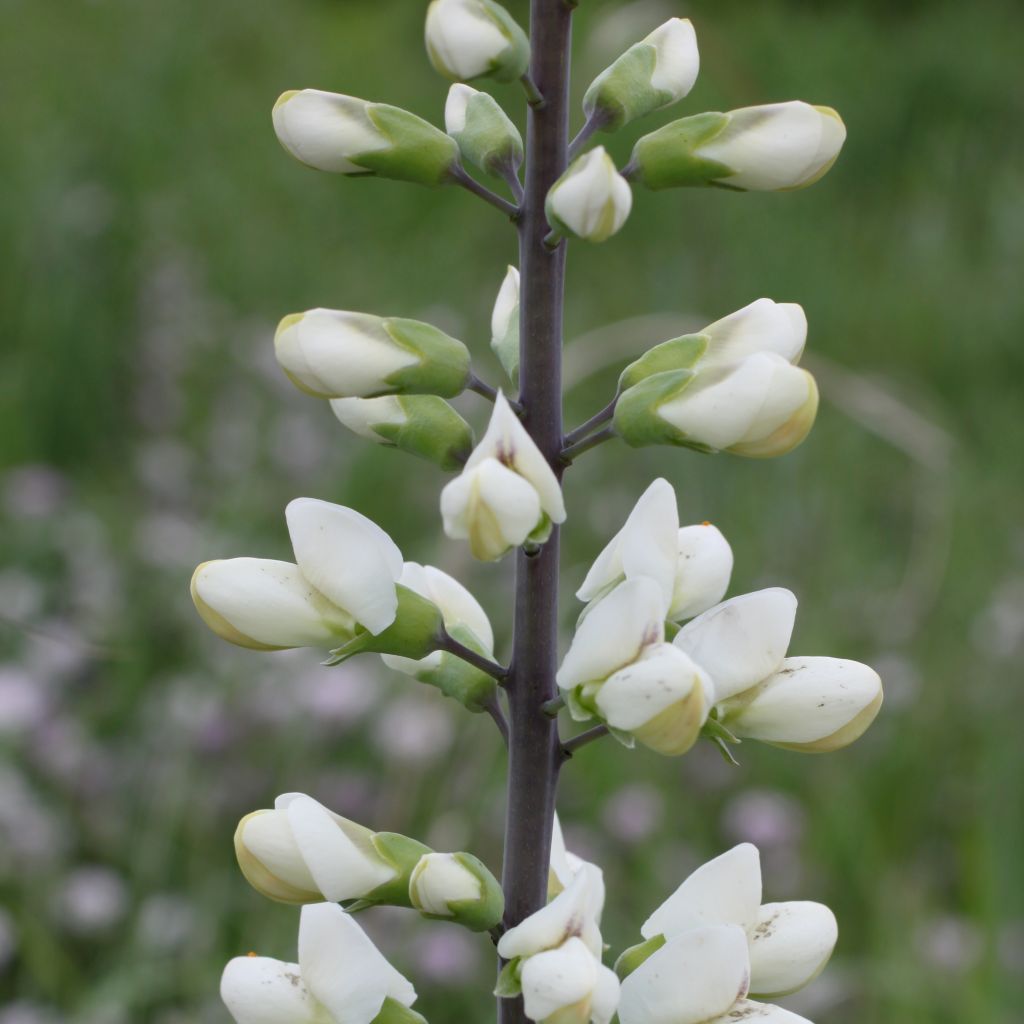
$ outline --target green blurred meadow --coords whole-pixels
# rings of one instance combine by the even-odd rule
[[[421,52],[423,3],[352,0],[0,0],[0,177],[0,897],[0,1024],[227,1022],[216,993],[222,963],[245,950],[292,959],[297,914],[253,893],[235,868],[231,838],[237,818],[285,791],[306,790],[345,815],[500,863],[503,772],[491,727],[369,661],[323,670],[314,651],[266,656],[226,647],[199,625],[186,592],[192,566],[207,558],[245,554],[288,557],[283,505],[300,493],[351,504],[381,522],[411,559],[438,564],[471,584],[489,610],[507,652],[511,564],[479,566],[439,531],[440,472],[348,435],[324,405],[297,393],[275,368],[270,339],[281,315],[321,304],[431,319],[474,346],[483,377],[500,379],[487,345],[489,310],[515,242],[501,216],[462,192],[316,175],[285,156],[270,129],[269,108],[283,89],[312,86],[393,102],[440,122],[445,91]],[[708,747],[675,762],[606,742],[581,751],[564,772],[559,805],[570,846],[604,866],[609,887],[606,939],[616,951],[636,940],[641,921],[693,866],[744,839],[762,847],[767,899],[822,899],[838,913],[841,944],[823,978],[786,1004],[820,1023],[1014,1024],[1024,999],[1024,776],[1021,753],[1024,562],[1022,382],[1024,378],[1024,95],[1019,72],[1024,8],[1011,0],[910,2],[583,0],[577,13],[576,91],[627,45],[673,14],[693,17],[703,55],[700,82],[682,106],[610,141],[622,159],[638,133],[685,113],[800,97],[839,108],[850,130],[844,155],[824,182],[799,194],[639,193],[626,229],[603,247],[572,246],[567,317],[570,426],[602,406],[626,358],[684,328],[712,321],[762,295],[804,304],[812,327],[808,351],[825,399],[814,433],[794,455],[767,462],[606,445],[568,474],[564,618],[568,631],[584,569],[656,474],[677,486],[683,522],[715,521],[737,552],[732,592],[785,584],[802,599],[792,652],[860,658],[881,671],[888,697],[876,726],[850,750],[816,759],[746,743],[733,769]],[[433,1021],[491,1019],[488,940],[376,911],[366,924],[422,994],[418,1007]],[[485,403],[469,394],[459,406],[480,425]],[[520,121],[522,96],[495,90]]]

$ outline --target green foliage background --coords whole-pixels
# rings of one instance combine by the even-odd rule
[[[422,4],[396,0],[0,0],[0,176],[0,472],[0,702],[10,701],[0,740],[1,1021],[227,1021],[214,995],[222,962],[246,949],[291,958],[296,915],[253,894],[234,867],[230,840],[236,818],[283,791],[304,789],[367,824],[473,850],[499,867],[502,772],[490,727],[368,664],[327,671],[305,656],[268,657],[225,648],[198,625],[185,584],[196,561],[241,553],[287,557],[282,506],[297,493],[350,503],[388,528],[408,556],[453,570],[481,594],[507,651],[510,565],[478,567],[439,531],[440,473],[348,436],[324,406],[293,391],[272,367],[272,327],[283,313],[323,305],[432,319],[474,346],[483,376],[500,375],[486,345],[489,310],[515,240],[500,216],[465,193],[321,176],[290,161],[273,138],[268,111],[283,89],[313,86],[392,102],[439,122],[446,92],[421,53]],[[568,475],[565,623],[586,565],[656,474],[676,484],[684,522],[713,519],[732,541],[738,561],[731,592],[787,584],[802,598],[793,653],[831,653],[877,664],[889,696],[876,727],[850,751],[815,759],[745,744],[738,770],[702,749],[675,763],[605,744],[582,751],[565,772],[560,805],[571,843],[604,864],[610,890],[606,937],[616,950],[633,941],[646,914],[696,863],[747,837],[765,849],[767,898],[821,898],[838,913],[842,942],[830,970],[795,1007],[820,1022],[1009,1023],[1019,1019],[1024,952],[1020,662],[1024,653],[1024,492],[1021,487],[1024,182],[1019,58],[1024,16],[1013,0],[885,2],[581,2],[577,21],[577,91],[628,43],[674,13],[693,17],[701,46],[702,74],[682,113],[800,97],[839,108],[850,130],[843,157],[822,184],[799,194],[640,193],[624,231],[603,247],[574,246],[570,257],[568,422],[602,406],[623,361],[677,326],[707,323],[763,295],[804,304],[825,402],[811,440],[787,459],[763,463],[606,445]],[[416,985],[430,1020],[488,1019],[488,943],[383,913],[369,923]],[[512,88],[495,92],[521,120],[521,96]],[[480,423],[485,407],[471,395],[461,406]],[[636,132],[610,142],[624,157]]]

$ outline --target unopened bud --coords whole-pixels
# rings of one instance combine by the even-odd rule
[[[491,346],[513,384],[518,382],[520,346],[520,275],[517,268],[509,266],[496,300],[491,319]]]
[[[632,193],[628,183],[617,170],[614,163],[603,147],[599,147],[578,158],[552,187],[547,196],[546,207],[547,219],[554,231],[573,234],[592,242],[603,242],[620,230],[628,217],[632,206]]]
[[[425,38],[428,55],[435,69],[443,76],[456,81],[466,81],[487,75],[499,81],[514,81],[526,72],[530,57],[529,42],[524,32],[505,8],[492,0],[432,0],[427,12]]]
[[[500,922],[504,909],[504,902],[500,885],[489,870],[475,857],[466,853],[429,853],[422,857],[412,872],[409,887],[411,904],[427,917],[452,920],[475,931],[487,931]]]
[[[445,110],[446,131],[455,139],[464,158],[489,174],[500,177],[514,175],[523,161],[524,151],[521,134],[493,97],[461,83],[457,83],[450,88]]]

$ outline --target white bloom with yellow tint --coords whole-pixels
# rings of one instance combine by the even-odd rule
[[[236,1024],[371,1024],[384,1010],[395,1024],[425,1024],[424,1019],[410,1008],[417,999],[414,987],[384,958],[354,920],[335,904],[323,903],[303,907],[300,922],[297,964],[260,956],[237,957],[227,964],[221,978],[220,995]]]
[[[309,498],[298,498],[287,505],[286,518],[297,564],[265,559],[238,558],[205,562],[196,569],[191,582],[192,598],[201,617],[215,633],[234,644],[259,650],[276,650],[306,646],[331,648],[349,641],[359,625],[376,635],[394,622],[398,606],[396,584],[402,572],[402,554],[389,536],[376,524],[352,509]]]
[[[549,224],[555,232],[569,233],[592,242],[603,242],[621,229],[628,217],[632,206],[632,193],[628,183],[617,170],[613,161],[603,147],[597,147],[575,160],[549,191],[546,202],[546,211]]]
[[[474,557],[487,561],[496,560],[509,550],[529,540],[539,543],[546,539],[552,525],[564,522],[566,514],[561,488],[552,469],[503,396],[499,392],[487,432],[467,461],[462,474],[446,486],[440,496],[445,533],[451,538],[468,540]]]
[[[689,622],[672,642],[706,671],[713,683],[718,721],[738,737],[746,737],[804,752],[829,752],[845,746],[859,738],[875,718],[883,700],[881,680],[871,668],[856,662],[824,657],[786,658],[798,603],[790,590],[771,588],[730,599]]]

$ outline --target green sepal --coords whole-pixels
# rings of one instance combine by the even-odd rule
[[[522,959],[518,957],[506,963],[499,974],[493,994],[497,997],[509,999],[518,997],[522,993],[521,974]]]
[[[458,146],[448,135],[435,126],[406,110],[383,103],[371,103],[366,106],[366,113],[375,128],[391,142],[391,147],[352,156],[352,162],[381,177],[427,185],[439,185],[451,180],[451,171],[458,159]]]
[[[508,174],[515,174],[524,160],[524,147],[520,132],[496,100],[486,92],[478,92],[467,101],[465,125],[461,131],[452,133],[464,158],[473,165],[496,177],[504,177]]]
[[[614,969],[620,980],[624,980],[654,953],[666,944],[665,935],[659,934],[646,941],[626,949],[619,957],[614,965]]]
[[[549,538],[552,532],[554,524],[547,514],[543,513],[538,525],[533,529],[524,542],[524,546],[533,545],[539,546],[544,544]]]
[[[395,344],[416,356],[419,362],[396,371],[387,377],[388,393],[430,394],[444,398],[454,397],[464,390],[470,378],[470,354],[465,345],[432,325],[420,321],[402,318],[384,318],[381,324]]]
[[[477,878],[481,886],[481,894],[477,899],[447,901],[451,915],[436,915],[420,910],[421,915],[427,918],[452,922],[463,926],[472,931],[479,932],[489,931],[499,924],[504,914],[504,897],[500,884],[486,866],[474,855],[464,852],[458,852],[453,855],[456,860]]]
[[[345,907],[350,912],[356,912],[371,906],[388,905],[409,908],[413,906],[409,896],[409,885],[411,873],[423,855],[433,852],[429,847],[409,837],[396,833],[376,832],[371,841],[376,853],[396,871],[396,877],[366,893],[354,904]]]
[[[684,369],[657,373],[645,378],[622,394],[617,402],[613,422],[616,433],[631,447],[664,444],[685,447],[709,454],[716,450],[690,438],[658,414],[660,406],[682,394],[696,375],[693,371]]]
[[[614,132],[630,122],[657,110],[674,100],[671,93],[653,88],[652,81],[657,62],[657,48],[651,44],[642,41],[633,45],[593,81],[584,96],[583,107],[588,118],[598,116],[601,131]]]
[[[421,670],[414,675],[417,680],[437,688],[446,696],[457,701],[474,714],[482,712],[493,706],[497,692],[497,682],[493,677],[451,653],[443,651],[439,666],[435,668]],[[486,658],[491,658],[490,653],[485,650],[471,630],[461,625],[448,630],[451,637]]]
[[[371,429],[388,445],[435,463],[445,470],[456,470],[463,466],[474,446],[474,433],[467,421],[445,400],[435,395],[402,395],[397,398],[407,418],[403,424],[383,423],[372,425]]]
[[[729,123],[729,114],[710,112],[695,115],[675,121],[637,141],[631,157],[632,179],[653,190],[658,190],[671,187],[718,185],[728,187],[724,180],[735,172],[724,164],[695,155],[697,148],[713,140]]]
[[[565,703],[573,720],[579,722],[585,722],[598,717],[595,701],[592,696],[583,694],[584,687],[588,684],[583,684],[563,693]]]
[[[670,620],[666,620],[664,628],[665,630],[664,641],[668,643],[672,642],[681,630],[682,626],[678,623]]]
[[[394,622],[379,634],[375,635],[361,628],[353,640],[330,652],[330,658],[323,663],[328,666],[338,665],[358,654],[365,653],[389,654],[419,660],[439,649],[445,633],[442,613],[432,602],[400,584],[396,584],[398,607]]]
[[[427,1020],[423,1016],[390,997],[386,997],[380,1012],[370,1024],[427,1024]]]
[[[656,345],[624,369],[619,379],[619,391],[623,392],[643,380],[658,373],[674,370],[687,369],[692,370],[707,351],[711,338],[704,334],[693,334],[679,337]]]
[[[624,747],[631,750],[635,748],[636,740],[634,736],[627,731],[606,724],[609,735]]]

